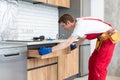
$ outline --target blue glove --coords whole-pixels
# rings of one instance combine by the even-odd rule
[[[39,49],[39,53],[40,55],[44,55],[52,52],[52,48],[44,47],[40,47]]]
[[[71,44],[70,46],[71,50],[75,50],[73,49],[77,48],[76,44]]]

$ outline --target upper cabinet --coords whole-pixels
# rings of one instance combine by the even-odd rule
[[[70,8],[70,0],[58,0],[58,6],[69,8]]]
[[[21,0],[24,1],[35,3],[42,3],[49,4],[55,6],[63,7],[68,8],[70,8],[70,0]]]
[[[58,6],[58,4],[59,0],[47,0],[48,5],[49,4]]]
[[[46,0],[34,0],[37,2],[41,2],[46,3],[48,1]]]
[[[47,3],[53,5],[57,6],[62,7],[70,8],[70,0],[47,0]]]

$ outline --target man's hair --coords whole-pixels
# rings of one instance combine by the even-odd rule
[[[65,14],[63,15],[59,18],[58,22],[60,25],[61,22],[67,24],[67,21],[74,22],[75,19],[69,14]]]

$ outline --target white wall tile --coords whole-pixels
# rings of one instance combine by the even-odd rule
[[[46,38],[50,37],[55,38],[56,38],[56,34],[58,33],[58,8],[56,7],[47,6],[42,4],[34,4],[27,2],[19,1],[18,12],[16,24],[18,33],[18,37],[15,39],[18,39],[23,40],[28,39],[26,40],[31,39],[36,36],[37,37],[41,35],[45,35]]]

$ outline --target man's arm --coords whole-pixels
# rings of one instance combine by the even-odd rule
[[[77,47],[86,39],[84,38],[79,38],[79,41],[78,41],[74,43],[78,46]]]
[[[75,45],[71,44],[79,37],[77,36],[70,36],[66,41],[59,44],[51,48],[46,47],[42,47],[39,49],[39,53],[40,55],[44,55],[55,51],[58,50],[60,50],[66,48],[70,46],[71,50],[74,50],[76,47],[76,43]],[[85,40],[82,38],[81,37],[77,43],[78,45]]]
[[[59,44],[53,47],[52,46],[52,51],[54,51],[66,48],[70,46],[70,44],[71,44],[79,37],[77,36],[70,36],[66,41]]]

